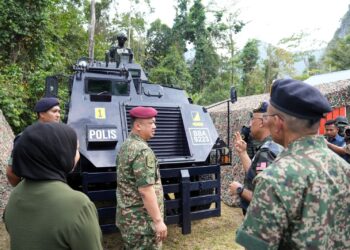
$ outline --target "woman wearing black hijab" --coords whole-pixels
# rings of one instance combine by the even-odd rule
[[[79,154],[77,146],[77,137],[73,129],[64,124],[54,123],[37,123],[25,129],[14,149],[13,165],[15,174],[24,178],[11,193],[4,215],[5,225],[10,236],[11,250],[65,250],[72,249],[97,250],[102,249],[101,240],[102,236],[98,221],[95,205],[82,193],[71,189],[66,182],[66,175],[72,171],[79,158]]]

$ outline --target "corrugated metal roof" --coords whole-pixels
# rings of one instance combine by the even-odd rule
[[[315,85],[317,85],[325,83],[331,83],[343,80],[347,80],[350,79],[350,70],[342,70],[344,71],[340,71],[323,74],[313,76],[305,80],[304,81],[304,82],[314,86]]]

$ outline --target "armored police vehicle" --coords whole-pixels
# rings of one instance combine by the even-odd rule
[[[69,92],[69,99],[66,105],[66,123],[74,129],[79,136],[81,159],[75,171],[70,175],[69,184],[74,188],[84,191],[98,207],[100,222],[103,231],[113,230],[115,226],[115,216],[116,158],[120,147],[127,137],[131,129],[129,111],[135,106],[152,106],[159,112],[156,118],[156,134],[149,142],[159,161],[163,186],[166,199],[165,206],[166,216],[165,220],[167,224],[180,224],[184,233],[190,233],[191,220],[206,218],[213,216],[220,216],[220,164],[210,164],[210,154],[218,138],[218,135],[209,114],[205,108],[191,103],[184,90],[150,83],[141,66],[133,62],[133,55],[130,49],[112,47],[106,54],[106,61],[96,61],[90,62],[85,58],[80,59],[74,67],[74,74],[70,77]],[[57,95],[57,80],[54,76],[46,80],[46,96]]]

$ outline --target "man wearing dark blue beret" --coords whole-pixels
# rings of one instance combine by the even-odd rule
[[[60,120],[60,111],[59,102],[57,98],[51,97],[44,97],[39,100],[36,104],[34,108],[34,112],[36,112],[38,116],[38,120],[41,122],[59,122]]]
[[[39,122],[59,122],[60,120],[60,112],[59,101],[57,98],[51,97],[44,97],[39,100],[36,104],[33,111],[37,113],[37,117]],[[12,164],[12,152],[11,155],[8,161],[8,165],[6,169],[6,175],[9,182],[12,186],[15,186],[20,182],[21,178],[17,176],[13,173]],[[14,145],[19,138],[21,134],[21,133],[15,137],[14,141]]]
[[[237,232],[236,241],[247,249],[350,249],[350,194],[349,190],[350,182],[350,165],[331,150],[327,146],[323,137],[318,135],[320,119],[332,110],[328,100],[315,88],[298,80],[290,79],[275,80],[272,87],[269,106],[266,115],[273,140],[285,147],[273,163],[254,179],[256,186],[252,200],[243,223]]]

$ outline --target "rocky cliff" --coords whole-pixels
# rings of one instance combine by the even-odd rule
[[[11,152],[13,143],[14,135],[1,110],[0,111],[0,212],[1,218],[5,206],[6,206],[11,189],[11,186],[8,184],[6,176],[6,167],[9,156]]]
[[[340,26],[336,31],[332,39],[329,43],[327,47],[327,50],[332,47],[335,43],[337,39],[342,38],[343,38],[347,35],[350,34],[350,4],[348,7],[348,10],[345,14],[341,20],[341,22]]]

